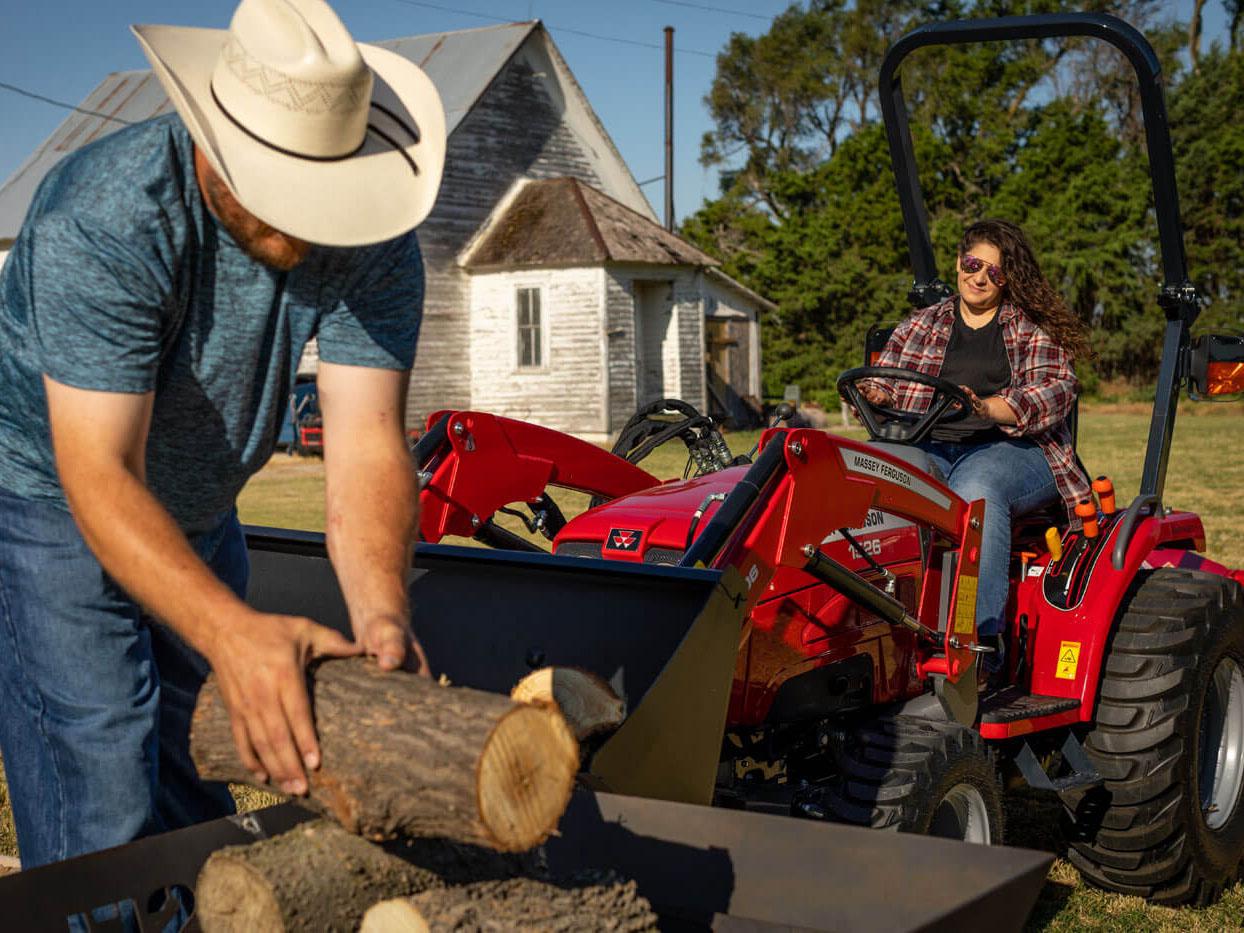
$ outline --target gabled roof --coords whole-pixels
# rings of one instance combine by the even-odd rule
[[[447,130],[451,135],[475,105],[496,76],[532,34],[538,32],[545,42],[560,78],[572,87],[571,95],[582,99],[567,102],[573,111],[584,115],[577,125],[593,137],[590,147],[615,159],[621,168],[608,172],[618,186],[645,208],[646,202],[614,146],[538,20],[373,42],[399,54],[423,67],[439,91],[446,112]],[[136,123],[172,110],[163,89],[149,70],[110,73],[85,99],[79,109],[96,113],[72,112],[40,147],[0,187],[0,249],[6,248],[17,234],[38,184],[52,167],[67,154],[130,123]]]
[[[447,133],[452,134],[514,53],[540,24],[537,20],[449,32],[413,36],[372,43],[397,53],[418,65],[428,74],[441,96],[446,115]],[[471,63],[471,67],[464,67],[464,63]]]
[[[162,87],[150,71],[129,71],[109,74],[80,105],[81,110],[93,111],[101,116],[73,111],[52,134],[0,187],[0,248],[6,248],[16,236],[38,185],[54,165],[71,152],[130,124],[169,112],[172,108]]]
[[[540,266],[596,265],[607,263],[635,263],[705,268],[718,266],[717,260],[637,212],[577,179],[567,177],[550,179],[521,181],[510,197],[504,200],[460,260],[470,270]]]

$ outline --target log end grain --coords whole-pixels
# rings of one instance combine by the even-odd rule
[[[268,886],[267,881],[249,864],[226,856],[215,860],[209,872],[205,865],[206,883],[202,874],[196,888],[196,914],[203,929],[212,933],[284,933],[286,926],[282,911],[275,895]]]
[[[559,708],[578,740],[583,741],[593,735],[619,727],[625,718],[625,703],[605,680],[590,672],[572,667],[546,667],[532,672],[523,678],[511,691],[511,698],[518,702],[541,704],[553,703]]]
[[[419,910],[406,899],[391,899],[377,904],[368,909],[361,924],[359,933],[430,933],[430,928]]]
[[[555,828],[569,801],[578,767],[578,743],[560,712],[552,707],[516,704],[496,725],[486,742],[479,759],[476,785],[479,819],[494,848],[506,852],[522,852],[542,843]]]

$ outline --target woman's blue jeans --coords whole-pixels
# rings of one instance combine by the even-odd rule
[[[941,469],[953,491],[967,501],[985,499],[985,516],[982,538],[976,620],[979,635],[994,635],[1002,632],[1008,594],[1012,520],[1058,498],[1059,493],[1050,468],[1039,446],[1025,439],[1008,439],[977,445],[926,441],[919,445]]]
[[[188,755],[189,719],[208,666],[205,660],[168,629],[148,618],[101,568],[68,513],[56,505],[23,499],[0,491],[0,742],[24,869],[121,844],[139,837],[232,813],[234,806],[226,785],[200,783]],[[242,596],[248,579],[246,541],[232,509],[207,533],[192,539],[192,546],[222,580]]]

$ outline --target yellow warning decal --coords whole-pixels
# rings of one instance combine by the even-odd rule
[[[1081,646],[1081,642],[1063,641],[1060,645],[1055,676],[1057,678],[1075,680]]]
[[[955,634],[971,634],[974,630],[977,598],[978,580],[975,576],[962,575],[959,579],[957,592],[953,630]]]

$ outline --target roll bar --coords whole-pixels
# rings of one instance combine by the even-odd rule
[[[916,168],[908,118],[897,68],[910,53],[926,46],[1063,37],[1085,36],[1108,41],[1123,53],[1135,69],[1139,85],[1165,282],[1157,299],[1168,319],[1140,494],[1161,498],[1190,328],[1200,311],[1200,298],[1188,278],[1171,143],[1158,57],[1142,33],[1121,19],[1105,13],[1064,13],[926,24],[905,35],[889,48],[880,69],[880,100],[915,280],[908,298],[919,308],[951,295],[951,289],[938,278],[924,202]]]

